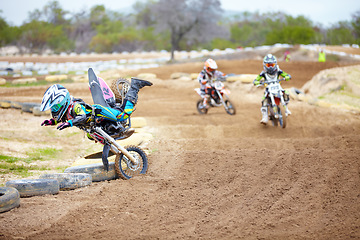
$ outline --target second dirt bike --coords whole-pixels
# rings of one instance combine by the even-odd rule
[[[230,90],[226,89],[224,84],[221,80],[216,80],[211,84],[212,88],[212,93],[210,97],[210,100],[209,107],[219,107],[223,106],[224,107],[226,112],[230,115],[234,115],[236,112],[236,110],[233,104],[229,98]],[[203,105],[204,100],[204,96],[201,92],[200,88],[195,88],[194,90],[203,98],[199,100],[198,100],[196,105],[197,109],[200,114],[207,114],[208,110],[204,104]]]
[[[285,90],[284,90],[279,82],[286,79],[279,79],[275,78],[268,78],[259,85],[267,87],[266,88],[266,95],[264,101],[266,101],[267,111],[269,119],[273,124],[273,126],[278,126],[278,124],[283,128],[285,128],[287,124],[287,117],[285,113],[286,104],[284,98],[284,94]]]

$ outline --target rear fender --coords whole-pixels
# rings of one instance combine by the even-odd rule
[[[203,99],[203,94],[202,96],[200,88],[195,88],[194,90],[196,91],[198,95],[200,95]]]

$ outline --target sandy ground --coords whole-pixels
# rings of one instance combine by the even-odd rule
[[[57,195],[22,198],[20,207],[0,215],[0,239],[360,239],[360,116],[343,110],[316,107],[303,102],[291,101],[289,106],[292,112],[286,129],[260,125],[260,103],[263,91],[246,84],[234,83],[226,85],[232,91],[231,98],[237,107],[237,115],[228,116],[222,108],[210,109],[208,115],[198,115],[195,105],[198,98],[193,89],[198,86],[196,82],[185,82],[168,79],[172,72],[197,72],[201,70],[201,62],[146,70],[157,74],[163,80],[154,80],[154,86],[141,90],[138,104],[133,116],[145,117],[155,138],[148,145],[152,152],[149,158],[150,167],[147,174],[127,181],[117,180],[95,183],[88,187],[71,191],[61,192]],[[59,132],[53,129],[39,127],[43,118],[13,110],[0,109],[2,136],[14,136],[12,141],[24,147],[28,144],[35,143],[62,146],[68,159],[64,161],[68,164],[75,160],[74,151],[61,140],[65,138],[74,141],[82,138],[76,135],[77,129],[70,129]],[[293,62],[281,63],[280,67],[293,76],[293,80],[286,83],[286,87],[301,87],[322,69],[337,67],[340,63]],[[217,65],[226,73],[259,73],[262,68],[261,62],[253,60],[220,60]],[[27,101],[40,101],[46,86],[1,90],[1,98],[12,100],[17,98]],[[90,100],[86,84],[76,83],[67,86],[72,94]],[[90,148],[90,141],[71,142],[79,149]],[[76,155],[84,154],[83,150],[77,150]]]

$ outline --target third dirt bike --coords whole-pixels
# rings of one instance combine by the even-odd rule
[[[219,80],[215,80],[211,85],[213,89],[210,99],[209,107],[219,107],[224,106],[226,112],[230,115],[234,115],[236,112],[236,110],[233,104],[230,100],[229,98],[230,90],[226,89],[224,84],[223,82]],[[204,96],[201,92],[200,88],[196,88],[195,91],[203,98],[199,100],[198,100],[196,105],[197,109],[200,114],[207,114],[208,110],[203,104],[204,100],[203,101]]]

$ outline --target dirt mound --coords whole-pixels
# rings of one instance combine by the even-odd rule
[[[307,82],[303,87],[302,90],[307,93],[315,97],[318,97],[326,94],[332,92],[339,90],[345,86],[349,86],[352,92],[360,97],[360,81],[358,80],[360,77],[360,65],[356,65],[358,66],[354,66],[335,68],[324,70],[315,75],[312,80]]]
[[[195,106],[198,97],[193,89],[199,85],[195,81],[187,82],[166,79],[174,72],[199,72],[203,66],[201,62],[166,66],[145,71],[154,73],[164,80],[154,80],[154,86],[140,90],[139,102],[133,116],[145,117],[154,138],[148,146],[151,151],[148,174],[127,181],[118,180],[94,183],[88,187],[66,192],[61,192],[57,195],[22,198],[20,207],[0,215],[0,239],[183,239],[341,239],[360,238],[359,220],[360,172],[360,116],[340,109],[328,109],[309,105],[303,102],[291,101],[289,106],[293,114],[288,119],[288,126],[284,129],[260,125],[260,103],[263,91],[248,84],[227,83],[238,112],[233,116],[227,115],[222,108],[210,109],[208,115],[198,115]],[[39,127],[43,119],[14,110],[1,110],[0,150],[11,149],[15,143],[20,148],[28,148],[30,144],[40,144],[40,140],[63,147],[67,162],[71,162],[75,150],[89,148],[90,142],[76,135],[77,129],[71,129],[58,132],[54,129]],[[281,68],[293,76],[293,80],[286,82],[287,87],[301,87],[321,70],[339,66],[339,63],[292,62],[279,64]],[[259,73],[263,67],[260,60],[218,60],[219,68],[227,73]],[[1,97],[11,100],[18,98],[39,101],[47,87],[0,89]],[[87,84],[67,84],[71,94],[90,100]]]

